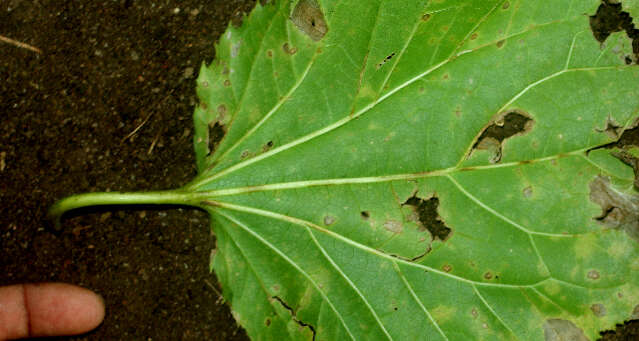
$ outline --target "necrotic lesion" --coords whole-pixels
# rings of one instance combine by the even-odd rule
[[[315,0],[300,0],[295,7],[291,16],[291,19],[298,29],[315,41],[319,41],[326,35],[328,28],[322,10]]]

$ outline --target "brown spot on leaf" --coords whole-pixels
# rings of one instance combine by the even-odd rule
[[[293,47],[291,47],[288,43],[284,43],[282,46],[283,51],[287,54],[292,55],[293,55],[297,52],[297,48]]]
[[[298,29],[315,41],[318,41],[322,39],[328,31],[328,27],[321,9],[318,3],[314,0],[300,0],[292,12],[291,19]]]
[[[596,280],[600,278],[600,273],[596,270],[592,270],[587,273],[587,277],[590,279]]]
[[[452,231],[441,219],[438,213],[439,199],[435,196],[425,199],[417,197],[415,194],[403,203],[403,206],[409,206],[416,214],[417,222],[421,229],[429,230],[433,240],[437,239],[442,241],[446,241],[449,238]]]
[[[504,44],[505,41],[503,40],[501,40],[496,43],[497,48],[501,48]]]
[[[502,152],[502,146],[504,141],[512,136],[523,135],[530,131],[534,125],[534,121],[524,112],[517,110],[511,110],[501,115],[483,130],[472,149],[493,151],[493,155],[490,159],[491,163],[497,163],[501,160]]]
[[[470,38],[470,40],[474,40],[478,37],[478,33],[473,33]]]
[[[224,84],[225,87],[229,87],[231,84],[230,80],[228,79],[226,79],[223,84]]]
[[[527,186],[529,187],[524,188],[522,192],[523,192],[523,196],[526,198],[530,198],[533,194],[533,190],[531,186]]]
[[[446,264],[442,267],[443,268],[441,269],[447,273],[451,272],[452,270],[452,266],[448,264]]]
[[[366,220],[370,218],[370,213],[367,211],[362,211],[361,213],[360,211],[360,216],[361,214],[362,219]]]
[[[590,306],[590,310],[598,317],[602,317],[606,315],[606,309],[604,305],[599,303],[595,303],[597,304],[593,304]]]
[[[605,227],[624,230],[629,237],[639,242],[639,198],[637,195],[627,194],[613,187],[608,177],[599,175],[589,184],[590,192],[590,200],[601,207],[603,213],[593,218]]]
[[[489,271],[485,273],[484,273],[483,277],[485,278],[483,279],[489,280],[493,278],[493,274]]]
[[[604,133],[609,137],[616,140],[619,139],[622,134],[624,130],[624,128],[619,125],[610,115],[606,120],[605,126],[603,129],[597,128],[595,128],[595,131]]]
[[[335,223],[336,219],[335,217],[328,215],[323,218],[323,222],[325,226],[329,226]]]
[[[267,53],[267,57],[271,58],[273,55],[273,51],[269,49],[268,51],[267,49],[266,55]]]
[[[429,20],[431,18],[431,14],[427,13],[423,15],[422,14],[421,20],[425,22]]]
[[[505,1],[502,6],[502,9],[506,10],[507,9],[511,6],[510,5],[509,1]]]
[[[622,11],[622,5],[619,1],[607,0],[603,0],[596,13],[590,17],[590,27],[596,40],[602,43],[613,33],[616,32],[625,31],[627,35],[632,41],[633,52],[635,55],[635,61],[639,56],[639,29],[634,28],[633,19],[628,12]]]
[[[559,319],[547,319],[543,325],[545,341],[563,341],[567,340],[574,341],[590,341],[584,334],[582,329],[578,328],[573,322],[567,320]]]

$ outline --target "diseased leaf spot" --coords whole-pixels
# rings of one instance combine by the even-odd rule
[[[529,187],[524,188],[522,192],[523,192],[523,196],[526,198],[528,198],[532,197],[533,193],[533,190],[531,186],[527,186]]]
[[[268,318],[265,320],[265,326],[268,327],[271,325],[271,320],[272,319]]]
[[[595,128],[595,131],[604,133],[609,137],[612,139],[617,140],[622,135],[624,128],[619,125],[610,115],[606,120],[605,126],[603,129],[597,128]]]
[[[274,145],[273,141],[269,141],[263,145],[262,148],[262,152],[266,152],[270,150],[273,146]]]
[[[336,219],[335,217],[328,215],[323,218],[323,222],[325,226],[329,226],[335,223]]]
[[[584,334],[582,329],[578,328],[573,322],[567,320],[559,319],[547,319],[543,326],[545,341],[561,341],[565,340],[578,341],[590,341]]]
[[[597,304],[593,304],[590,306],[590,310],[594,313],[594,315],[598,317],[602,317],[606,315],[606,309],[604,305],[599,303],[595,303]]]
[[[241,154],[240,157],[241,159],[245,159],[251,156],[251,154],[248,150],[244,150]]]
[[[273,51],[269,49],[268,51],[267,49],[266,55],[267,53],[267,57],[271,58],[273,55]]]
[[[444,264],[446,265],[443,265],[442,270],[447,273],[450,273],[452,270],[452,266],[448,264]]]
[[[385,229],[393,233],[399,234],[403,231],[403,227],[402,223],[395,220],[387,220],[383,225]]]
[[[425,199],[419,198],[415,194],[403,203],[403,206],[409,206],[413,209],[417,216],[417,221],[421,229],[429,230],[433,240],[437,239],[441,241],[446,241],[449,237],[452,231],[449,227],[445,225],[438,213],[439,199],[435,196]]]
[[[620,190],[613,188],[608,177],[599,175],[589,184],[590,192],[590,200],[601,207],[602,213],[597,217],[593,218],[604,226],[610,228],[624,230],[629,237],[639,242],[639,198],[637,195],[625,194]]]
[[[483,279],[490,280],[493,278],[493,274],[489,271],[485,273],[484,273],[483,277],[485,278]]]
[[[361,211],[360,214],[361,218],[365,220],[369,219],[370,217],[370,213],[367,211]]]
[[[503,47],[505,41],[503,40],[501,40],[496,43],[497,48],[499,48]]]
[[[328,30],[328,28],[322,12],[318,3],[314,0],[300,0],[292,12],[291,19],[298,29],[315,41],[319,41],[324,37]]]
[[[226,79],[223,84],[224,84],[225,87],[230,87],[231,83],[229,79]]]
[[[476,309],[477,308],[472,308],[471,311],[471,317],[472,315],[473,319],[476,319],[478,316],[479,315]]]
[[[293,55],[297,52],[297,48],[293,47],[292,47],[287,43],[285,43],[282,45],[282,49],[286,54]]]
[[[512,110],[501,115],[488,126],[484,128],[482,132],[471,150],[471,155],[473,150],[485,150],[492,151],[492,155],[489,160],[492,163],[497,163],[501,160],[502,154],[502,147],[505,140],[514,136],[523,135],[530,131],[534,125],[534,121],[523,111],[516,110]]]
[[[477,39],[478,35],[478,33],[473,33],[470,38],[470,40],[474,40]]]
[[[587,273],[587,276],[589,279],[596,280],[600,278],[600,273],[596,270],[592,270]]]
[[[427,21],[431,18],[431,14],[427,13],[425,14],[423,14],[421,18],[422,21],[425,22]]]
[[[396,55],[395,51],[383,59],[382,62],[378,63],[376,67],[378,69],[380,68],[394,57]]]
[[[509,1],[505,1],[502,6],[502,9],[505,10],[509,8],[510,6],[510,5]]]

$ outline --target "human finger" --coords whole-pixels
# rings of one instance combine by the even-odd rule
[[[23,284],[0,287],[0,340],[33,337],[65,335],[71,335],[78,334],[92,330],[100,324],[104,317],[104,303],[101,297],[89,290],[77,286],[61,283],[45,283],[41,284]]]

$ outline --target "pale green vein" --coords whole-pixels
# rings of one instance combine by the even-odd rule
[[[409,36],[395,60],[391,68],[387,73],[379,91],[383,91],[384,87],[385,87],[400,61],[404,54],[406,50],[414,38],[416,32],[419,27],[424,21],[422,20],[421,15],[417,19]]]
[[[427,172],[411,173],[405,173],[390,175],[383,175],[366,177],[346,178],[324,179],[287,182],[223,189],[204,191],[199,191],[202,197],[217,197],[241,194],[262,191],[269,191],[326,186],[380,183],[405,180],[414,180],[432,177],[443,176],[459,172],[476,171],[484,171],[494,169],[520,166],[523,164],[517,160],[512,162],[462,168],[453,167],[441,170],[436,170]],[[546,162],[564,157],[575,155],[583,155],[587,149],[581,149],[575,151],[562,154],[562,156],[556,155],[541,158],[537,159],[527,160],[527,164]]]
[[[471,280],[448,273],[442,270],[388,255],[378,250],[354,241],[339,234],[307,221],[297,218],[274,212],[246,206],[210,200],[204,200],[201,204],[208,208],[224,208],[237,211],[249,213],[269,218],[286,222],[306,228],[308,227],[330,236],[346,244],[354,247],[363,251],[386,259],[392,261],[396,261],[409,266],[432,272],[439,275],[457,280],[461,282],[482,286],[504,288],[517,288],[535,285],[546,280],[546,278],[534,283],[521,285],[483,282],[479,282]]]
[[[533,286],[531,287],[530,287],[534,292],[545,300],[552,304],[552,305],[556,307],[560,310],[566,313],[570,316],[573,316],[573,314],[568,311],[564,308],[562,307],[553,300],[544,294],[535,287]]]
[[[331,264],[334,268],[340,275],[352,288],[359,296],[370,311],[373,316],[383,332],[387,336],[389,340],[394,340],[388,332],[375,311],[368,301],[358,288],[336,263],[323,247],[321,245],[307,225],[305,228],[309,234],[313,241],[324,256]]]
[[[344,319],[328,296],[306,271],[305,271],[295,262],[280,250],[260,235],[255,232],[250,228],[238,220],[222,211],[217,210],[216,213],[224,217],[238,226],[268,247],[285,260],[305,277],[315,288],[320,294],[324,300],[331,308],[341,322],[351,339],[356,340],[356,339],[350,330]]]
[[[501,318],[492,307],[485,299],[477,289],[475,285],[472,285],[473,291],[482,302],[484,305],[495,317],[503,326],[504,328],[510,332],[510,334],[516,337],[516,335],[513,331]]]
[[[428,310],[423,304],[416,294],[414,290],[401,271],[401,270],[396,262],[392,262],[393,266],[403,283],[409,291],[411,295],[420,307],[424,313],[434,326],[440,334],[446,341],[448,338],[434,319]]]
[[[316,59],[317,55],[317,50],[308,64],[306,68],[295,84],[291,87],[287,93],[279,99],[275,106],[257,123],[239,139],[229,148],[221,155],[217,158],[220,159],[225,158],[228,154],[236,148],[244,141],[249,137],[255,133],[263,124],[275,114],[284,103],[288,100],[304,81]]]
[[[560,237],[558,238],[567,237],[574,237],[574,234],[565,234],[547,233],[543,232],[533,231],[519,224],[498,212],[491,207],[487,205],[474,196],[469,192],[458,182],[451,175],[445,175],[458,189],[461,192],[476,204],[485,210],[516,228],[530,235],[539,235],[549,237]]]
[[[216,174],[208,176],[199,181],[195,182],[191,187],[197,187],[250,165],[284,151],[288,150],[322,135],[334,130],[359,117],[370,110],[378,104],[419,79],[438,69],[455,58],[451,58],[443,61],[395,88],[379,98],[378,100],[371,103],[356,113],[343,118],[323,128],[276,148],[252,158],[236,164],[225,169]],[[464,53],[463,51],[460,55]]]
[[[230,126],[236,118],[242,107],[251,79],[252,75],[255,70],[255,65],[258,59],[258,57],[261,53],[264,47],[264,42],[266,35],[265,33],[261,39],[258,48],[253,57],[249,70],[249,74],[247,78],[246,83],[243,89],[239,99],[236,111],[233,113],[231,121],[228,126]],[[270,31],[277,15],[278,14],[274,14],[270,19],[269,23],[265,31],[266,32]],[[233,44],[231,41],[230,46],[231,50]],[[218,156],[214,159],[218,159],[222,156]]]
[[[559,76],[565,73],[581,71],[596,71],[618,69],[620,68],[616,66],[609,66],[607,67],[576,68],[572,69],[565,69],[555,72],[536,81],[532,83],[525,87],[517,93],[501,107],[496,111],[496,114],[500,114],[504,112],[513,103],[533,88],[544,82]],[[466,159],[466,155],[469,155],[475,142],[479,137],[481,133],[480,131],[472,142],[468,147],[466,152],[462,158],[458,162],[457,166],[461,165]]]

